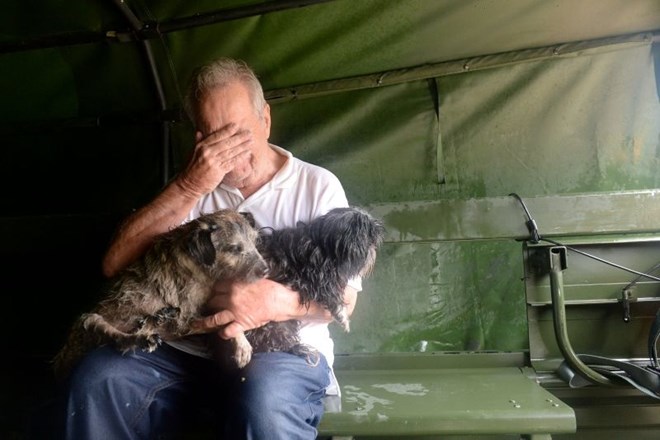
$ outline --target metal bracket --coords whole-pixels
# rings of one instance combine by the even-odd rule
[[[622,304],[623,310],[623,321],[627,323],[631,322],[630,304],[633,302],[637,302],[637,298],[635,297],[630,289],[624,289],[621,295],[621,299],[618,301]]]

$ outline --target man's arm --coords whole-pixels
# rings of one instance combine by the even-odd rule
[[[177,182],[173,181],[151,202],[128,217],[118,229],[104,257],[102,269],[105,276],[112,277],[139,257],[150,247],[157,236],[181,224],[196,202],[198,198],[190,195],[181,189]]]
[[[127,218],[120,227],[114,237],[104,258],[102,268],[105,276],[111,277],[134,261],[150,247],[157,236],[181,224],[197,202],[203,195],[214,190],[224,177],[233,167],[236,160],[249,152],[249,146],[252,141],[252,135],[245,131],[238,131],[236,124],[230,124],[204,138],[199,131],[196,136],[196,144],[190,161],[185,169],[151,202]]]
[[[279,283],[268,279],[263,279],[252,283],[227,282],[218,284],[216,293],[208,304],[211,309],[220,311],[196,322],[193,326],[195,332],[205,333],[217,330],[220,336],[227,339],[235,337],[240,333],[251,329],[260,327],[272,321],[283,321],[294,319],[309,322],[331,322],[333,318],[329,311],[316,303],[311,303],[309,307],[303,306],[300,302],[298,293]],[[357,290],[347,285],[344,296],[349,317],[355,308],[357,297]]]

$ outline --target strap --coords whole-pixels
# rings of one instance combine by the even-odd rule
[[[660,338],[660,309],[659,309],[651,326],[648,339],[648,352],[651,366],[643,367],[627,362],[619,361],[605,357],[585,354],[577,355],[578,358],[592,369],[616,382],[628,383],[653,398],[660,399],[660,369],[658,363],[657,343]],[[575,373],[565,360],[558,369],[558,375],[573,389],[593,384],[581,375]]]
[[[582,355],[577,355],[580,360],[596,371],[613,380],[624,383],[626,382],[653,398],[660,399],[660,372],[652,367],[643,367],[630,363],[593,355],[580,354]],[[558,372],[559,376],[569,384],[573,388],[578,388],[588,385],[592,385],[589,381],[576,374],[564,360],[560,366]]]
[[[658,309],[653,323],[649,332],[648,347],[648,352],[652,367],[658,369],[657,343],[660,336],[660,309]]]

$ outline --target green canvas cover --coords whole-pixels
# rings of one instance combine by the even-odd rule
[[[5,193],[2,206],[6,256],[26,253],[41,240],[53,277],[72,270],[70,300],[81,308],[92,300],[100,256],[115,225],[128,212],[149,200],[184,163],[192,146],[192,127],[180,108],[186,82],[194,67],[219,56],[238,57],[251,64],[262,80],[274,116],[272,141],[304,159],[328,168],[342,180],[351,203],[374,210],[385,218],[389,232],[373,277],[365,283],[350,336],[335,332],[341,352],[445,350],[524,350],[528,346],[519,237],[524,231],[523,217],[514,217],[516,234],[501,229],[512,217],[488,216],[482,206],[504,201],[512,191],[526,197],[628,192],[657,188],[660,127],[657,63],[660,4],[653,0],[534,1],[388,0],[280,2],[147,1],[73,3],[48,0],[5,4],[0,37],[0,124],[7,158],[0,162]],[[41,231],[25,245],[25,228]],[[588,226],[565,230],[566,234],[589,233]],[[555,228],[552,217],[540,226],[547,232]],[[52,350],[60,341],[55,338],[38,352]],[[47,319],[60,330],[68,321]],[[44,285],[31,293],[43,296]]]

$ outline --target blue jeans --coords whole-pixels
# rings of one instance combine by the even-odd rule
[[[65,440],[110,439],[152,439],[187,438],[193,433],[214,431],[216,436],[225,439],[299,439],[314,440],[317,434],[316,428],[323,414],[322,398],[329,383],[329,368],[323,355],[316,366],[310,365],[305,359],[286,353],[256,353],[247,367],[237,374],[221,373],[213,361],[190,355],[164,344],[152,354],[139,351],[122,355],[111,347],[102,347],[87,355],[75,370],[62,395]],[[205,413],[211,417],[201,417]]]

